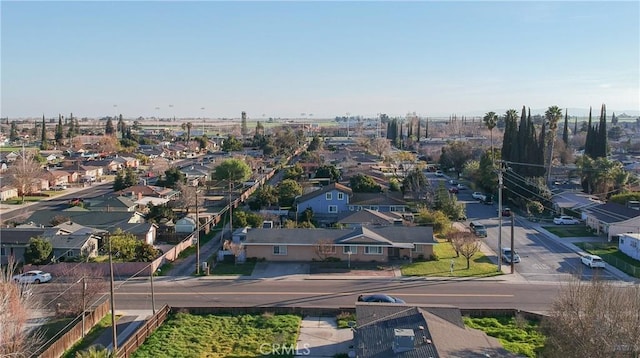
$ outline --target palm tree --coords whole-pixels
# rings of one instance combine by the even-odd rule
[[[190,122],[186,122],[188,123],[182,123],[181,126],[182,129],[187,131],[187,135],[186,139],[187,147],[189,146],[190,138],[190,132],[192,127],[192,123]]]
[[[549,107],[545,113],[545,118],[547,123],[550,136],[549,135],[550,146],[548,167],[547,174],[547,181],[550,180],[553,155],[556,134],[558,126],[558,122],[562,117],[562,110],[556,105]]]
[[[494,158],[493,144],[492,133],[493,129],[495,128],[497,124],[498,118],[497,114],[495,112],[491,111],[491,112],[486,113],[483,119],[484,122],[487,127],[490,131],[490,139],[491,153],[492,165],[494,165],[495,167]]]

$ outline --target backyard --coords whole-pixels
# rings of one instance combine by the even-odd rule
[[[437,259],[428,261],[414,262],[403,266],[401,270],[403,276],[433,276],[438,277],[442,276],[451,277],[487,277],[502,274],[497,271],[497,267],[489,258],[479,251],[471,259],[469,270],[467,267],[466,258],[462,256],[456,257],[456,253],[451,244],[443,240],[439,240],[439,243],[434,246],[434,253]],[[451,271],[451,259],[453,262],[453,274]]]
[[[137,349],[132,356],[137,358],[148,357],[261,357],[261,346],[277,344],[295,345],[299,332],[301,318],[296,315],[277,315],[266,313],[259,315],[198,315],[183,313],[178,313],[169,317],[166,322],[147,339],[144,344]]]

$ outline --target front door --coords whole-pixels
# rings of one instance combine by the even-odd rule
[[[395,248],[392,247],[388,248],[388,257],[391,258],[399,258],[400,253],[399,248]]]

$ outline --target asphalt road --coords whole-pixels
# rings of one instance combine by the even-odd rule
[[[217,280],[208,278],[194,279],[183,279],[178,278],[165,281],[154,281],[154,294],[157,307],[167,304],[176,307],[292,306],[299,307],[353,307],[359,294],[386,293],[404,299],[408,304],[427,305],[452,305],[462,308],[511,308],[539,312],[547,311],[561,286],[557,284],[542,284],[516,283],[493,280],[319,280],[312,279],[294,280],[285,278],[274,280]],[[149,309],[151,305],[151,289],[148,281],[138,282],[120,285],[115,296],[116,306],[125,309]]]
[[[515,265],[515,271],[528,281],[555,282],[569,281],[575,274],[586,280],[591,280],[596,276],[601,279],[613,280],[617,278],[604,270],[588,268],[581,263],[580,256],[566,247],[534,229],[530,222],[516,215],[514,229],[514,246],[521,258],[521,262]],[[459,201],[465,202],[468,220],[463,224],[467,225],[471,221],[479,221],[487,227],[488,236],[482,240],[495,252],[499,253],[498,244],[499,221],[497,212],[498,204],[486,205],[480,203],[471,197],[472,190],[468,189],[459,191],[457,195]],[[507,217],[502,217],[502,247],[511,247],[511,219]],[[426,175],[436,188],[440,181],[448,181],[448,177],[436,177],[432,172]],[[447,189],[451,186],[447,183]]]

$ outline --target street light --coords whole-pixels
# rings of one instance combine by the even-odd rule
[[[200,275],[200,242],[199,231],[200,233],[199,226],[199,219],[198,196],[198,189],[196,185],[195,190],[195,201],[196,219],[195,217],[196,225],[195,239],[196,243],[196,275]]]

